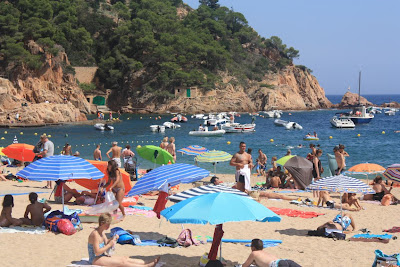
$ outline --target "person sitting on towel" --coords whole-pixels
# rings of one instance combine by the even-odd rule
[[[349,214],[345,213],[343,217],[339,214],[332,220],[334,221],[329,221],[322,225],[317,228],[317,232],[325,232],[327,228],[328,229],[336,229],[342,231],[344,232],[342,233],[349,233],[356,230],[355,222],[353,217]],[[352,230],[349,229],[349,226],[351,226]]]
[[[258,239],[253,239],[251,243],[251,252],[245,263],[242,264],[242,267],[248,267],[254,264],[259,267],[284,267],[282,266],[291,267],[300,267],[300,265],[295,262],[291,260],[285,259],[280,259],[277,257],[263,250],[263,244],[262,240]]]
[[[25,215],[24,213],[24,218],[21,218],[23,224],[30,225],[41,226],[43,223],[45,219],[44,214],[51,210],[51,207],[46,203],[41,203],[37,201],[38,195],[33,192],[29,194],[29,200],[31,203],[26,208]],[[31,218],[29,220],[29,213]]]
[[[222,184],[222,180],[221,182],[217,176],[214,176],[210,179],[210,183],[214,185],[217,185]]]
[[[374,179],[372,188],[377,193],[373,194],[368,194],[364,196],[363,200],[369,200],[380,201],[382,205],[386,206],[391,204],[392,203],[398,203],[398,198],[394,197],[391,191],[392,191],[392,187],[393,183],[391,185],[388,190],[382,181],[382,177],[378,176]]]
[[[360,203],[358,198],[357,197],[356,193],[344,193],[342,197],[342,202],[343,204],[347,203],[350,206],[354,205],[358,210],[359,210],[363,209]]]
[[[3,208],[0,215],[0,227],[19,226],[23,223],[20,219],[12,218],[12,209],[14,206],[14,200],[12,195],[8,194],[4,196],[3,202],[2,204]]]
[[[342,203],[342,205],[338,204],[335,203],[331,198],[329,192],[324,191],[320,191],[319,193],[319,197],[318,201],[317,206],[324,206],[325,203],[327,207],[334,209],[334,208],[339,209],[340,209],[341,206],[343,210],[354,211],[360,211],[362,208],[360,204],[356,205],[354,201],[352,201],[350,205],[350,203]],[[351,207],[353,205],[356,207]]]

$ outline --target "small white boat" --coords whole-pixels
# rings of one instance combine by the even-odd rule
[[[384,115],[393,116],[396,114],[394,110],[390,110],[383,112],[386,114]]]
[[[282,111],[278,110],[274,110],[270,111],[265,111],[263,112],[265,117],[268,118],[277,118],[279,119],[281,117]]]
[[[221,124],[221,129],[225,130],[228,133],[237,133],[250,132],[254,132],[256,124],[249,124],[231,123],[227,123],[222,125]]]
[[[342,118],[335,116],[330,120],[330,122],[333,127],[340,128],[354,128],[355,126],[354,122],[350,119],[346,118]]]
[[[274,123],[276,126],[285,127],[287,123],[288,124],[290,122],[279,119],[276,119],[275,121],[274,119]]]
[[[295,122],[288,122],[284,127],[288,130],[292,129],[297,130],[301,130],[304,128],[301,125]]]
[[[181,126],[181,125],[170,122],[164,122],[163,125],[164,126],[167,128],[172,129],[180,128]]]
[[[114,130],[114,127],[110,125],[101,123],[96,123],[94,126],[95,129],[103,131],[106,130]]]
[[[189,135],[194,136],[213,137],[217,137],[222,136],[227,132],[224,130],[216,130],[212,131],[191,131],[190,130]]]
[[[204,115],[205,114],[195,114],[190,117],[192,118],[199,119],[203,119]]]
[[[152,132],[158,132],[162,133],[165,132],[165,126],[161,125],[151,125],[150,128]]]

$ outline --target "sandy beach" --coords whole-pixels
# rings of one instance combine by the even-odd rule
[[[374,260],[374,250],[379,249],[388,254],[399,253],[400,240],[392,240],[387,244],[368,242],[336,241],[327,238],[306,236],[308,230],[314,230],[320,225],[334,218],[339,211],[319,208],[302,207],[291,204],[287,201],[261,199],[261,203],[268,207],[288,208],[305,211],[312,211],[325,214],[315,218],[307,219],[295,217],[281,216],[282,220],[278,223],[266,223],[250,222],[228,223],[224,224],[224,238],[233,239],[274,239],[283,240],[281,245],[265,249],[280,258],[292,259],[302,266],[371,266]],[[65,266],[88,257],[87,246],[87,240],[90,233],[97,224],[83,223],[84,229],[71,236],[48,232],[41,235],[34,235],[22,233],[6,234],[1,232],[0,237],[2,266]],[[129,245],[116,245],[116,255],[123,255],[146,260],[150,260],[159,255],[166,266],[198,266],[200,257],[211,248],[211,243],[185,248],[153,247],[141,247]],[[400,207],[396,205],[386,206],[361,202],[365,210],[351,213],[355,220],[357,229],[367,228],[374,234],[383,234],[382,230],[391,228],[399,225],[399,215]],[[159,239],[166,235],[170,237],[177,238],[182,229],[181,225],[168,223],[163,217],[160,221],[156,217],[148,218],[143,216],[131,215],[123,221],[113,225],[131,230],[144,239]],[[28,193],[33,191],[40,192],[49,191],[39,194],[39,198],[49,198],[50,190],[41,188],[46,182],[22,182],[8,181],[1,183],[0,194]],[[250,252],[250,248],[240,244],[222,243],[222,255],[229,267],[244,262]],[[16,218],[23,217],[25,207],[29,204],[28,195],[14,195],[15,204],[12,215]],[[202,236],[202,240],[213,235],[214,226],[208,225],[184,225],[192,230],[194,236]],[[153,207],[157,196],[139,198],[145,206]],[[289,196],[297,196],[303,199],[312,197],[312,193],[290,193]],[[233,175],[219,175],[224,182],[233,182]],[[51,199],[49,203],[53,210],[61,209],[61,205],[55,204]],[[181,185],[179,191],[191,188],[191,184]],[[88,209],[87,206],[69,205],[71,209],[77,208]],[[253,174],[252,179],[253,184],[262,180]],[[393,191],[396,196],[400,196],[400,189],[395,187]],[[70,187],[83,189],[74,183],[70,183]],[[172,206],[173,202],[168,202],[166,206]],[[332,194],[334,198],[338,199],[338,195]]]

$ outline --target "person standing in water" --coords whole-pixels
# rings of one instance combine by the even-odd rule
[[[166,149],[173,157],[173,158],[176,163],[176,154],[175,145],[174,141],[175,143],[175,139],[176,138],[172,137],[170,139],[169,137],[169,142],[171,142],[167,145]]]

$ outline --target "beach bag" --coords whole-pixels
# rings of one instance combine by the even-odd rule
[[[61,219],[57,217],[54,217],[50,218],[46,218],[45,222],[44,220],[45,228],[52,232],[56,232],[55,233],[59,232],[58,229],[58,225],[57,225],[59,220],[61,220]]]
[[[73,224],[72,223],[69,219],[60,219],[57,223],[58,231],[66,235],[74,235],[72,234],[76,233],[76,229],[75,229]]]
[[[120,236],[119,237],[117,241],[117,243],[122,244],[134,244],[132,245],[140,244],[141,242],[140,237],[137,235],[133,235],[128,232],[125,230],[119,227],[116,227],[111,229],[111,236],[113,237],[116,235]]]
[[[176,239],[168,237],[169,236],[166,236],[162,238],[158,240],[157,239],[157,243],[166,246],[164,245],[168,245],[173,248],[174,248],[178,246],[179,246],[179,244]]]
[[[72,224],[77,231],[79,231],[83,229],[81,221],[77,212],[73,212],[75,213],[69,215],[63,214],[62,218],[64,219],[68,219]]]
[[[199,265],[202,267],[205,267],[207,264],[209,260],[208,257],[208,253],[206,252],[200,257],[200,261]]]
[[[179,235],[177,239],[178,244],[182,246],[187,247],[193,245],[199,245],[199,242],[193,239],[191,230],[189,229],[184,229]]]

